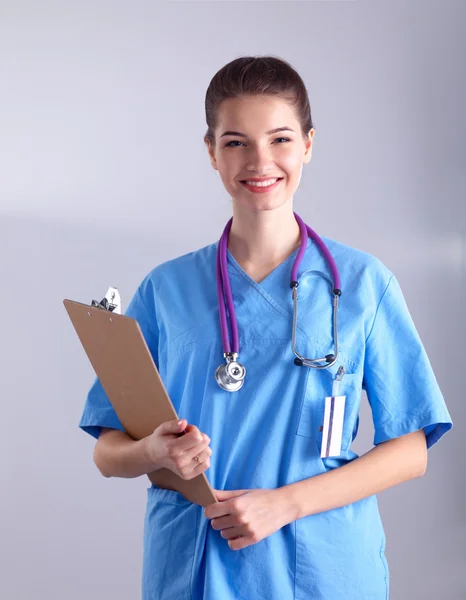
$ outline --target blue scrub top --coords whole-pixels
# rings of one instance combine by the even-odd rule
[[[214,488],[223,490],[276,488],[335,469],[359,456],[349,448],[357,434],[361,391],[365,388],[373,415],[374,445],[424,428],[428,449],[452,428],[452,420],[395,276],[376,257],[323,237],[340,270],[342,294],[338,312],[339,352],[338,362],[327,371],[295,366],[291,343],[293,305],[289,286],[291,270],[298,249],[259,284],[249,277],[228,250],[228,269],[240,332],[240,361],[248,368],[244,386],[233,394],[219,388],[214,370],[224,361],[216,289],[216,243],[159,265],[142,280],[125,313],[137,320],[178,415],[211,437],[211,466],[205,473]],[[204,509],[186,500],[180,493],[150,485],[145,516],[142,597],[147,600],[387,600],[389,588],[389,574],[385,553],[385,537],[375,495],[341,508],[301,518],[254,545],[235,552],[204,515]],[[299,272],[298,352],[307,357],[321,357],[332,351],[332,274],[314,242],[309,239]],[[347,368],[338,392],[346,397],[341,457],[320,458],[325,397],[331,395],[333,379],[340,364]],[[102,427],[124,430],[97,378],[88,394],[79,427],[98,439]]]

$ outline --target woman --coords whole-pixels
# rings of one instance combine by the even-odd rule
[[[143,600],[212,600],[265,599],[386,600],[390,579],[385,554],[385,536],[374,494],[399,483],[425,474],[428,449],[452,427],[452,421],[394,275],[375,257],[327,238],[309,237],[309,230],[293,211],[293,196],[300,182],[303,165],[310,162],[314,132],[305,83],[288,63],[273,57],[241,57],[224,66],[212,79],[206,97],[207,132],[205,139],[211,161],[232,200],[233,215],[220,241],[160,265],[144,278],[125,313],[137,319],[182,423],[166,422],[145,440],[133,441],[125,433],[98,380],[90,390],[79,426],[96,437],[95,462],[105,476],[136,477],[166,466],[187,480],[205,471],[219,501],[205,509],[186,500],[180,493],[149,487],[144,536]],[[358,430],[358,416],[362,389],[366,390],[373,414],[375,447],[361,458],[349,448]],[[294,351],[290,342],[294,305],[291,293],[297,292],[299,304]],[[230,285],[233,303],[228,306],[229,323],[219,323]],[[333,305],[340,300],[335,341]],[[235,368],[226,376],[225,357]],[[302,357],[320,357],[322,362],[302,361]],[[239,333],[239,347],[235,347],[235,322]]]

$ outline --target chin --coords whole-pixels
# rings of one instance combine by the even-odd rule
[[[275,198],[264,198],[251,199],[237,198],[233,198],[233,203],[242,209],[248,210],[252,212],[263,212],[275,210],[280,208],[289,203],[291,199],[284,199],[279,197]]]

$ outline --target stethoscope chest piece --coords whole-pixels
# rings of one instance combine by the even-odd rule
[[[227,362],[220,365],[217,369],[215,374],[217,382],[221,388],[226,391],[233,392],[238,391],[243,386],[246,373],[246,368],[236,360],[236,355],[227,354],[226,356]]]

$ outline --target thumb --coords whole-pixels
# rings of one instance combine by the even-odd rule
[[[177,421],[175,421],[175,432],[183,432],[187,426],[188,424],[187,420],[185,419],[180,419]]]
[[[171,433],[179,433],[186,428],[187,422],[185,419],[179,420],[181,419],[175,419],[162,423],[162,434]]]

